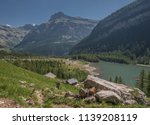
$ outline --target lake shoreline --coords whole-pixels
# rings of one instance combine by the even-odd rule
[[[150,65],[138,64],[136,64],[136,66],[147,67],[149,67],[150,69]]]
[[[145,70],[145,72],[150,72],[150,67],[141,65],[140,66],[135,64],[134,65],[128,64],[113,63],[104,61],[100,61],[99,63],[91,63],[90,65],[93,67],[95,67],[96,72],[100,73],[100,76],[97,76],[103,79],[108,80],[111,78],[114,81],[116,77],[117,75],[117,77],[121,77],[123,80],[123,82],[130,86],[135,86],[137,82],[136,80],[139,76],[140,72],[143,70]]]
[[[90,74],[88,75],[92,75],[97,77],[101,74],[99,73],[97,71],[96,72],[97,68],[91,65],[91,63],[84,65],[85,70]]]

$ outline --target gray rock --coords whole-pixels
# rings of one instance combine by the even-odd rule
[[[103,90],[101,91],[96,93],[95,98],[96,96],[96,98],[99,102],[103,102],[103,101],[107,103],[118,104],[123,102],[122,98],[114,92],[112,91],[107,90]]]
[[[126,105],[131,105],[138,104],[137,101],[133,100],[127,100],[123,103]]]
[[[96,98],[93,96],[91,96],[86,98],[85,97],[84,102],[88,103],[92,103],[96,101]]]
[[[107,95],[106,98],[109,98],[111,101],[112,103],[111,96],[113,95],[118,98],[117,99],[121,100],[120,99],[124,102],[126,102],[128,100],[134,100],[139,104],[145,104],[145,105],[147,104],[146,97],[145,93],[138,89],[132,89],[129,87],[125,85],[121,84],[119,84],[107,81],[91,75],[89,75],[84,83],[85,88],[89,89],[93,87],[95,87],[98,93],[97,92],[97,97],[99,100],[99,95],[101,97],[99,93],[100,92],[104,92],[104,96],[105,94]],[[106,92],[106,90],[108,92],[108,96]],[[110,93],[110,98],[109,96]],[[119,98],[117,97],[120,97],[121,98]]]
[[[135,88],[133,92],[132,90],[132,96],[133,94],[134,98],[138,103],[139,104],[146,104],[147,102],[145,93],[140,90],[141,89]]]

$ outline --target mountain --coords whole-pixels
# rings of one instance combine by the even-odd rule
[[[32,29],[30,24],[28,24],[26,25],[21,27],[15,28],[9,26],[1,25],[0,26],[0,50],[3,49],[8,49],[12,48],[21,42],[26,34],[31,30],[33,30],[33,26]]]
[[[71,52],[72,54],[83,53],[95,53],[108,52],[119,51],[131,53],[136,55],[137,56],[143,56],[150,48],[150,34],[149,36],[150,30],[150,1],[148,0],[136,0],[136,1],[128,5],[114,13],[99,22],[97,26],[95,27],[91,34],[74,47]]]
[[[17,27],[20,29],[30,31],[35,29],[38,25],[34,24],[26,24],[23,26]]]
[[[52,15],[49,21],[40,25],[35,29],[27,35],[25,37],[20,44],[15,47],[14,49],[18,51],[21,51],[35,54],[44,55],[64,55],[68,53],[72,47],[78,43],[78,42],[84,38],[89,35],[98,22],[93,20],[85,19],[78,17],[72,17],[68,16],[61,12],[59,12],[53,15]]]

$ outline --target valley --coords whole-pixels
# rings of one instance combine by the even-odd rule
[[[55,107],[149,107],[149,98],[147,98],[145,94],[138,89],[137,90],[131,87],[131,84],[127,86],[125,85],[107,81],[102,80],[103,77],[94,77],[95,75],[97,76],[97,69],[96,64],[92,65],[88,62],[68,59],[55,57],[31,56],[32,55],[21,56],[8,54],[7,56],[5,53],[5,57],[2,57],[0,61],[0,96],[1,100],[0,106],[3,107],[45,107],[50,108]],[[107,98],[103,98],[102,100],[99,100],[100,96],[97,94],[100,92],[99,89],[103,90],[103,94],[108,96],[114,98],[114,100],[107,100]],[[129,89],[131,98],[125,98],[126,96],[124,94],[124,100],[119,99],[122,95],[119,94],[120,92],[125,94]],[[67,80],[73,78],[77,79],[78,83],[74,85],[68,84]],[[44,75],[50,72],[56,75],[56,77],[47,77]],[[115,87],[118,87],[116,94],[111,92]],[[105,69],[109,68],[110,70],[112,69],[107,66],[111,64],[109,63],[105,68],[100,62],[100,65]],[[107,91],[102,89],[105,86]],[[100,75],[103,70],[101,68]],[[110,95],[107,95],[109,90]],[[111,66],[114,67],[116,70],[116,66]],[[107,82],[106,86],[104,83]],[[119,65],[124,65],[123,63]],[[103,99],[103,103],[101,102]],[[108,74],[105,75],[108,76]],[[138,99],[139,100],[133,100]]]
[[[91,13],[85,14],[87,18],[79,17],[74,14],[71,16],[60,11],[54,13],[46,19],[43,19],[37,24],[32,23],[19,26],[12,26],[8,24],[4,25],[0,25],[0,107],[7,108],[107,108],[129,108],[150,107],[150,35],[150,1],[146,0],[136,0],[118,10],[113,12],[108,16],[100,20],[92,19],[88,18]],[[26,19],[30,19],[27,16]],[[92,15],[94,16],[96,12]]]

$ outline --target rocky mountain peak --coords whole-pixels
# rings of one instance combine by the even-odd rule
[[[64,17],[64,18],[69,16],[66,15],[62,12],[58,12],[52,15],[50,20],[54,20],[62,17]]]
[[[61,12],[58,12],[51,16],[51,19],[47,22],[39,25],[23,39],[21,43],[14,48],[15,50],[20,51],[20,50],[26,52],[24,51],[41,55],[64,55],[68,54],[68,53],[72,47],[76,44],[82,39],[88,36],[91,32],[95,26],[98,22],[97,21],[88,19],[80,18],[69,16]]]

